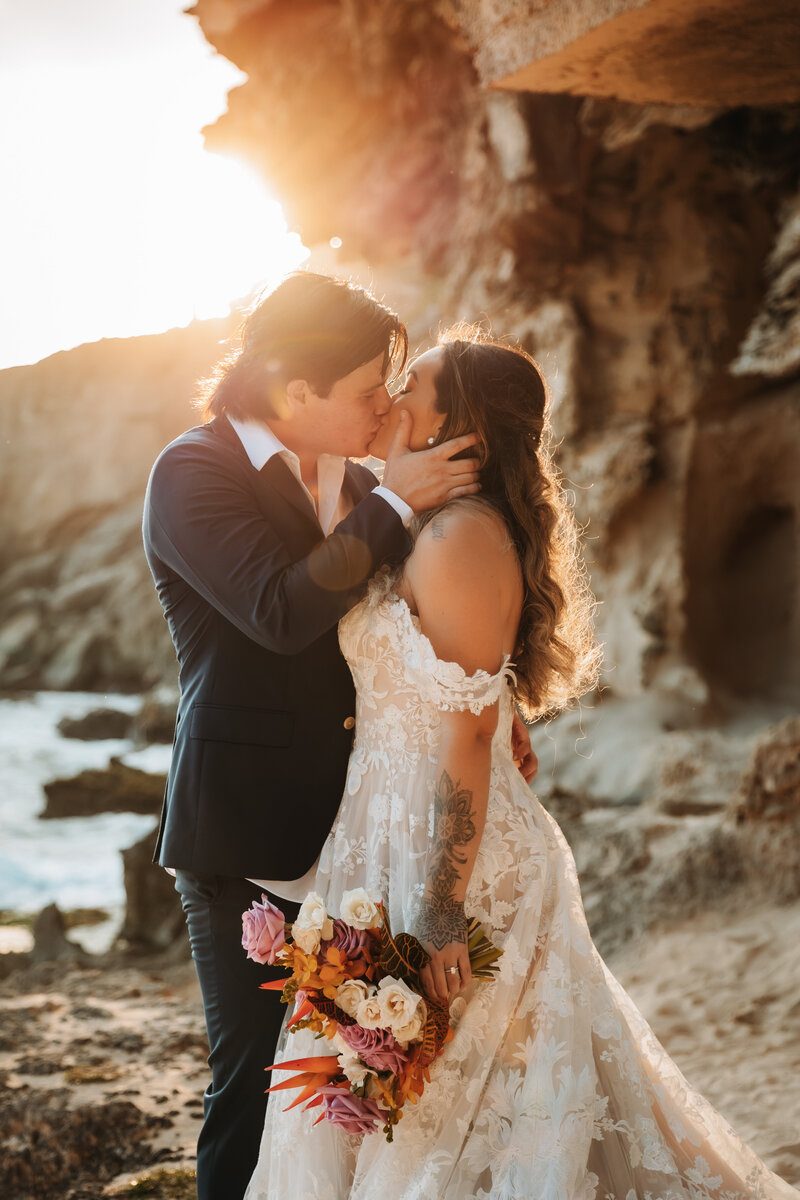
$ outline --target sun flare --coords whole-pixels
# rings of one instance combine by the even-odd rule
[[[308,253],[297,235],[289,232],[281,208],[261,178],[241,163],[206,151],[199,130],[224,111],[227,91],[244,78],[236,67],[211,51],[193,21],[162,0],[142,9],[134,0],[120,0],[120,6],[94,6],[90,40],[70,39],[55,0],[41,0],[57,27],[50,40],[34,11],[17,9],[0,52],[0,105],[9,118],[0,131],[0,156],[8,168],[0,205],[0,255],[5,281],[0,293],[0,367],[32,362],[56,351],[101,338],[136,336],[227,313],[232,305],[301,263]]]
[[[235,160],[203,151],[183,171],[184,197],[173,197],[173,219],[159,227],[148,248],[152,277],[179,281],[186,305],[185,319],[202,319],[225,315],[234,301],[272,282],[301,263],[308,254],[298,235],[289,232],[281,207],[255,172]],[[130,318],[135,321],[136,304],[131,305]]]

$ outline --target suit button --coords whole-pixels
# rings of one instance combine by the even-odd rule
[[[343,725],[344,729],[348,730],[352,730],[355,726],[356,722],[354,716],[349,716],[344,720]]]

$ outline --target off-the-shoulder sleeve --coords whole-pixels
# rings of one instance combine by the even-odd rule
[[[486,707],[497,702],[507,686],[515,681],[510,655],[506,655],[499,670],[493,674],[481,669],[469,676],[459,663],[443,661],[437,657],[430,641],[420,628],[417,618],[413,616],[404,601],[399,600],[392,606],[394,617],[401,627],[406,677],[424,700],[447,712],[470,711],[476,716]]]

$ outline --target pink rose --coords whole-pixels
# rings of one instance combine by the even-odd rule
[[[274,964],[278,952],[283,948],[285,941],[285,915],[269,901],[266,895],[262,893],[262,903],[254,901],[250,909],[242,914],[242,945],[247,953],[247,957],[260,964]]]
[[[356,1024],[348,1026],[340,1025],[338,1031],[340,1037],[353,1052],[357,1054],[366,1065],[377,1071],[390,1071],[397,1076],[407,1060],[407,1055],[402,1049],[390,1031],[382,1028],[366,1029]]]
[[[328,1085],[318,1088],[316,1094],[324,1097],[323,1105],[325,1118],[348,1134],[357,1135],[374,1132],[386,1124],[387,1114],[374,1101],[363,1099],[344,1089]]]
[[[369,930],[357,929],[336,918],[333,923],[333,933],[329,943],[335,947],[351,962],[363,961],[366,965],[372,961],[371,952],[375,939]]]

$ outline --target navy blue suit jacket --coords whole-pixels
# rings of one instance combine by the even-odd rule
[[[352,736],[354,685],[338,646],[337,622],[363,596],[369,576],[382,564],[399,562],[410,550],[410,540],[399,516],[383,498],[369,495],[378,481],[364,466],[347,462],[344,484],[356,506],[325,539],[310,501],[279,455],[256,472],[229,420],[221,416],[182,435],[160,453],[147,488],[143,527],[145,551],[179,659],[180,698],[173,751],[155,858],[159,864],[197,873],[291,879],[305,874],[319,853],[341,800]]]

